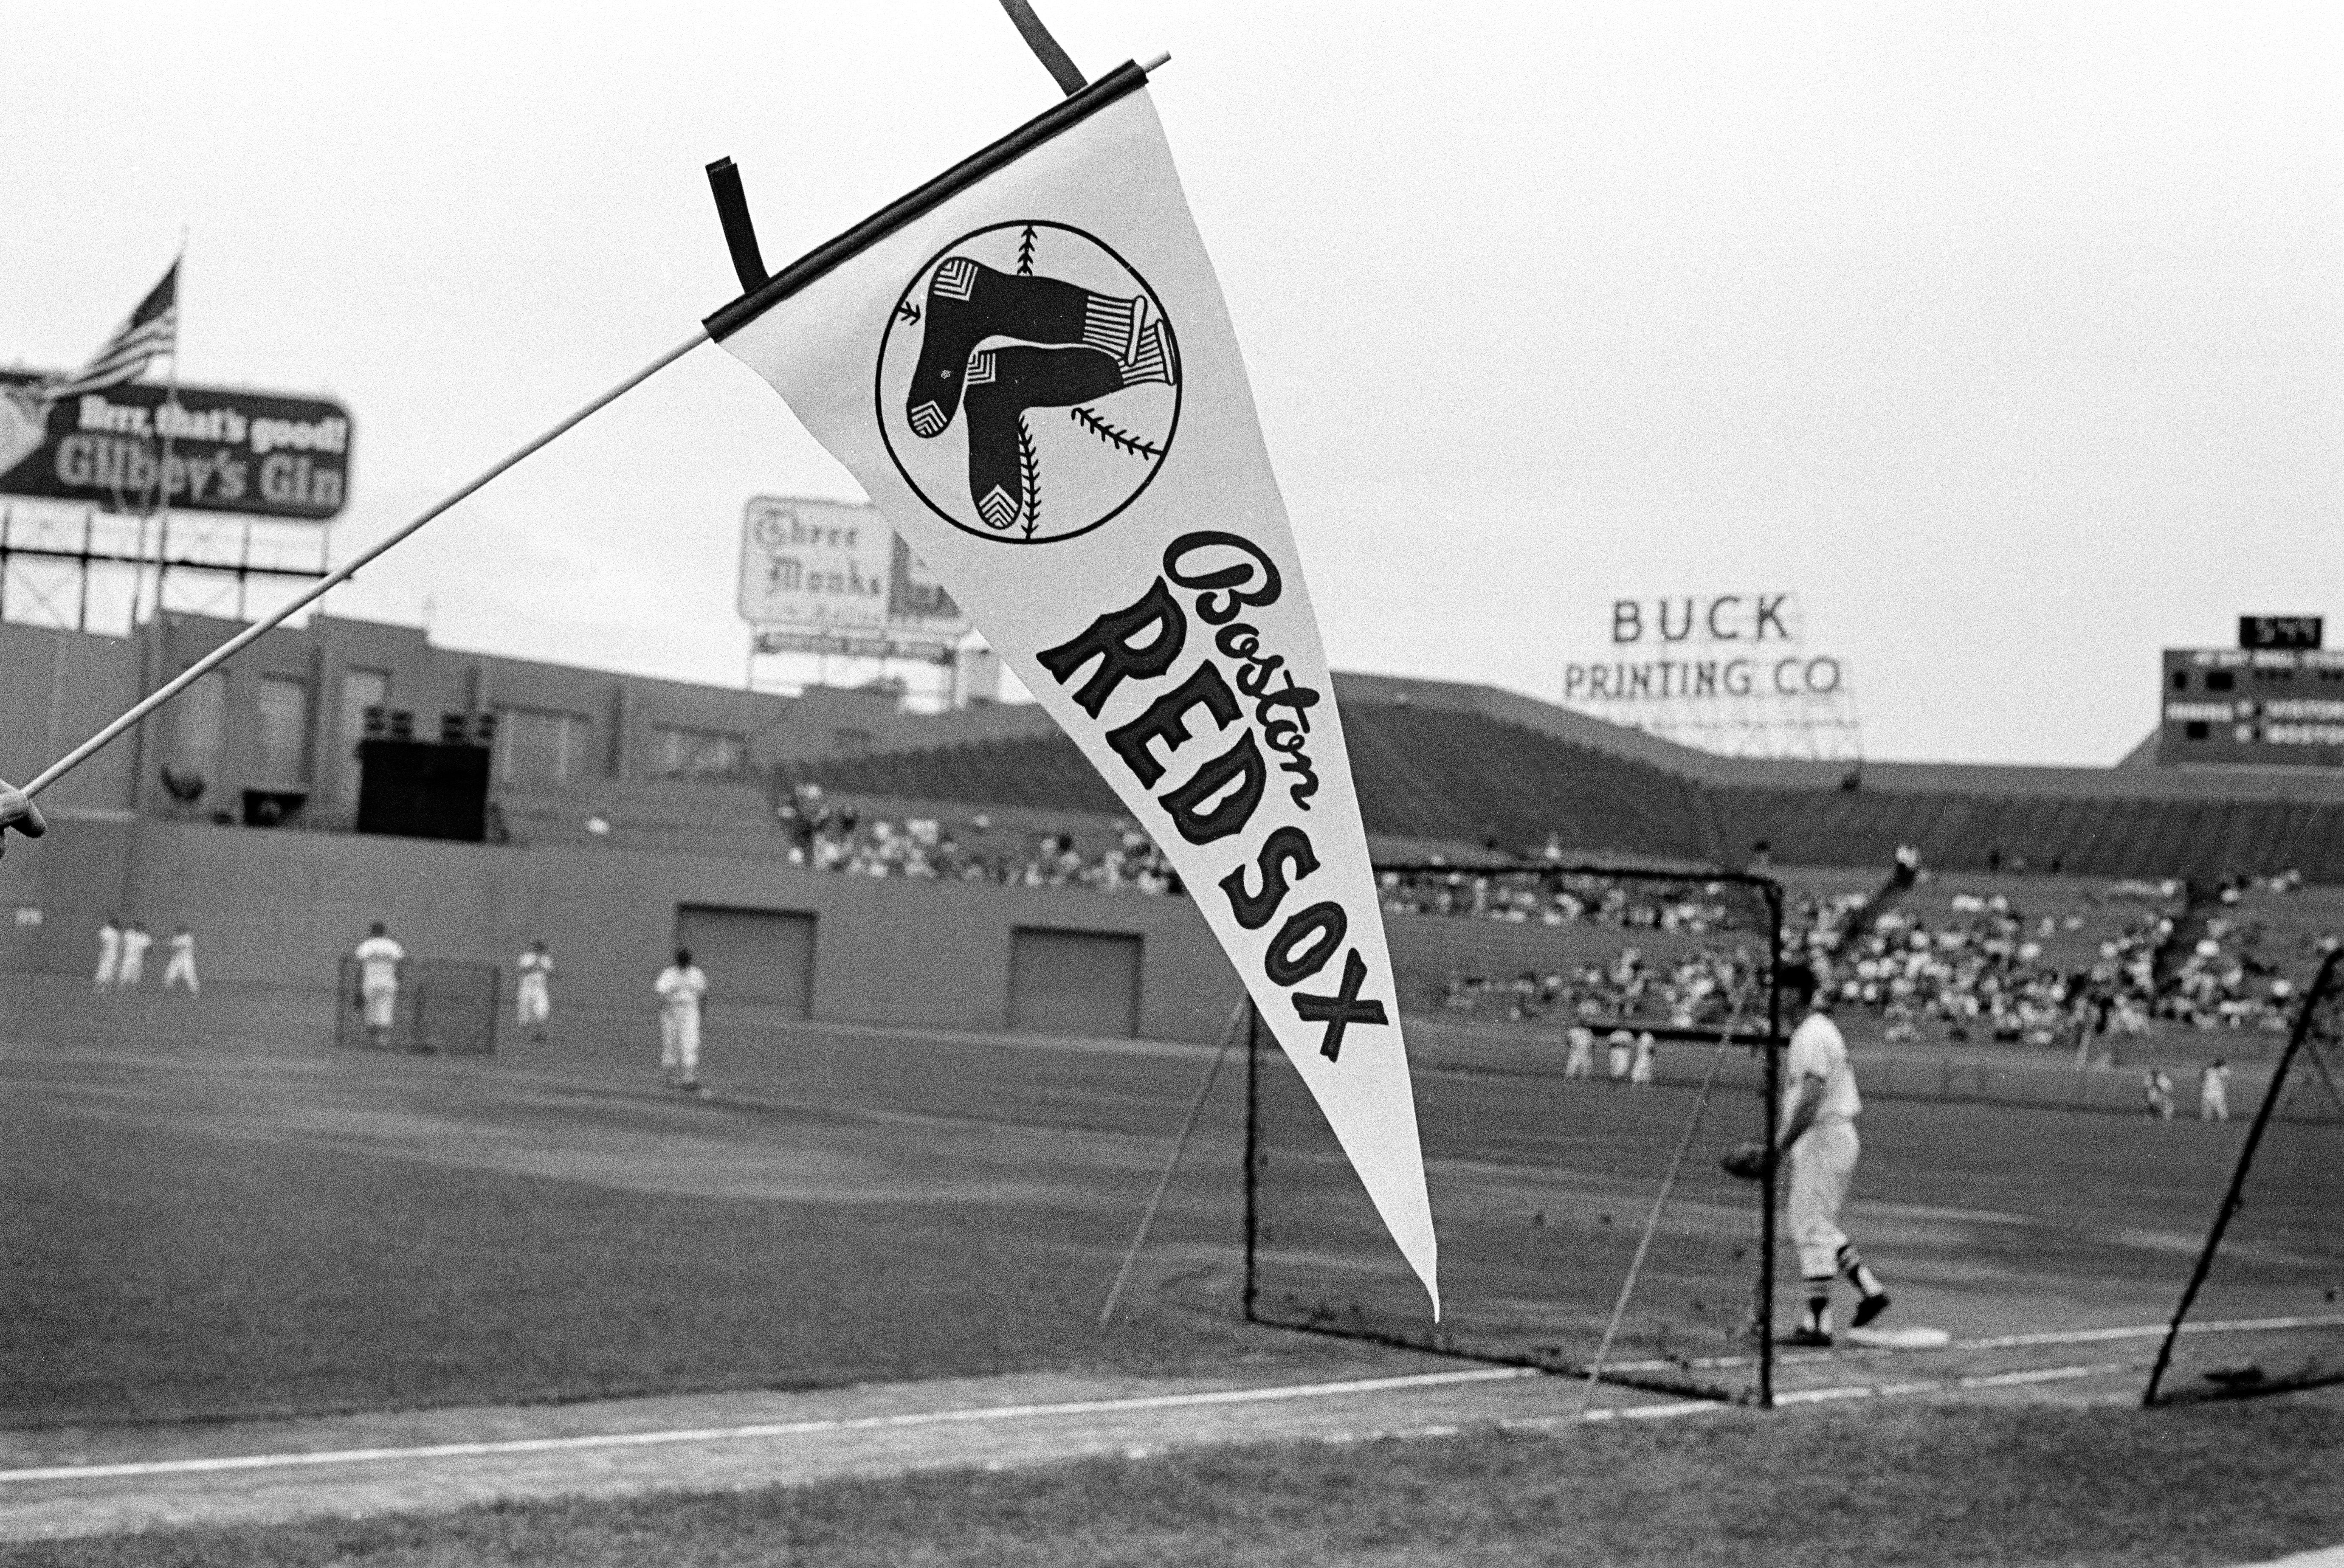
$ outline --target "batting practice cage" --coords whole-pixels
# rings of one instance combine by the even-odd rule
[[[2271,1392],[2344,1381],[2344,971],[2331,951],[2307,992],[2264,1092],[2143,1395],[2147,1405]]]
[[[1771,1182],[1738,1181],[1720,1168],[1719,1151],[1737,1140],[1771,1136],[1778,1055],[1773,979],[1781,959],[1781,889],[1763,877],[1590,866],[1490,870],[1434,865],[1382,866],[1378,873],[1439,1236],[1444,1316],[1434,1325],[1422,1290],[1390,1243],[1303,1082],[1266,1029],[1252,1029],[1248,1087],[1245,1312],[1249,1320],[1606,1379],[1697,1396],[1771,1403],[1773,1219]]]
[[[500,1001],[500,967],[493,964],[425,959],[402,965],[387,1048],[393,1051],[487,1055],[493,1051]],[[366,1027],[359,963],[347,954],[340,959],[334,1037],[336,1046],[370,1047],[378,1044]]]

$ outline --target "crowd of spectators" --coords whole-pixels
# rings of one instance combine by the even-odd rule
[[[1563,873],[1556,875],[1433,867],[1411,872],[1386,871],[1379,875],[1379,896],[1387,913],[1474,916],[1515,924],[1570,925],[1585,924],[1699,934],[1751,927],[1748,909],[1739,911],[1723,884],[1698,878],[1666,878],[1646,884]]]
[[[2335,934],[2300,937],[2305,954],[2277,951],[2264,922],[2235,910],[2246,896],[2299,892],[2299,873],[2234,880],[2218,892],[2222,909],[2185,933],[2188,892],[2178,881],[2131,881],[2041,895],[2056,912],[2027,912],[2006,891],[1912,896],[1868,919],[1870,895],[1798,895],[1785,914],[1785,950],[1805,952],[1819,966],[1842,1014],[1876,1019],[1885,1040],[1980,1040],[2080,1049],[2105,1038],[2145,1035],[2156,1027],[2284,1031],[2298,991],[2288,963],[2338,947]],[[1667,942],[1665,954],[1626,941],[1611,956],[1500,974],[1443,973],[1431,986],[1443,1011],[1516,1021],[1636,1022],[1713,1027],[1758,992],[1764,945],[1734,885],[1691,879],[1647,883],[1494,871],[1438,870],[1382,877],[1382,902],[1388,914],[1455,916],[1517,924],[1611,926],[1692,936],[1696,943]]]
[[[1817,965],[1844,1015],[1875,1018],[1886,1041],[1937,1037],[2076,1048],[2097,1037],[2145,1035],[2159,1024],[2198,1029],[2285,1030],[2298,987],[2263,921],[2239,906],[2254,896],[2299,893],[2304,879],[2292,873],[2228,881],[2179,941],[2188,892],[2177,881],[2130,880],[2041,895],[2056,912],[2028,913],[2007,892],[1910,895],[1873,917],[1867,894],[1796,895],[1784,913],[1785,951],[1806,953]],[[1509,1020],[1710,1027],[1760,1008],[1766,955],[1763,909],[1743,885],[1692,875],[1640,880],[1549,872],[1437,866],[1379,875],[1379,900],[1388,915],[1456,916],[1521,926],[1609,928],[1623,938],[1603,956],[1494,975],[1441,973],[1427,998],[1446,1013]],[[1146,835],[1127,824],[1084,843],[1069,833],[995,825],[984,812],[961,820],[875,815],[828,804],[817,785],[803,784],[777,807],[793,864],[844,875],[1168,895],[1183,891],[1169,864]],[[2312,958],[2340,945],[2333,934],[2300,939]]]
[[[1887,1041],[1914,1039],[1933,1021],[1949,1040],[1991,1039],[2004,1044],[2070,1045],[2106,1029],[2133,1034],[2144,1031],[2157,995],[2156,955],[2174,932],[2174,915],[2161,903],[2123,916],[2113,934],[2104,936],[2086,963],[2063,964],[2047,950],[2064,936],[2072,951],[2087,918],[2080,912],[2030,916],[2004,893],[1952,895],[1945,917],[1933,918],[1910,906],[1887,910],[1851,944],[1841,944],[1834,929],[1862,905],[1861,895],[1816,907],[1803,900],[1800,914],[1810,917],[1799,939],[1822,964],[1844,1012],[1878,1017]]]
[[[791,864],[845,875],[1055,888],[1077,886],[1161,895],[1182,891],[1169,864],[1145,834],[1126,824],[1110,842],[1085,845],[1071,833],[995,826],[984,812],[950,824],[940,818],[884,816],[829,805],[817,785],[803,784],[777,807],[777,816],[790,841]]]
[[[1611,958],[1493,976],[1448,971],[1433,981],[1433,1001],[1443,1013],[1520,1022],[1544,1020],[1593,1025],[1662,1019],[1678,1027],[1717,1025],[1732,1016],[1738,1002],[1754,1012],[1766,960],[1763,908],[1743,888],[1698,877],[1637,880],[1434,867],[1405,873],[1386,870],[1379,877],[1379,899],[1387,914],[1464,916],[1519,926],[1591,926],[1694,940],[1695,946],[1667,941],[1672,953],[1647,952],[1644,943],[1626,943]]]

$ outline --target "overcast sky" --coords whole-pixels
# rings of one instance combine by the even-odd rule
[[[2277,5],[1260,5],[1036,0],[1086,71],[1169,49],[1153,91],[1232,308],[1337,667],[1491,683],[1552,699],[1568,660],[1603,656],[1612,598],[1763,589],[1803,594],[1811,644],[1847,658],[1875,757],[2111,763],[2153,725],[2159,648],[2231,642],[2240,611],[2344,613],[2338,526],[2344,463],[2344,9]],[[15,7],[0,56],[0,362],[58,368],[86,359],[188,236],[182,377],[338,396],[356,418],[355,496],[335,535],[339,560],[677,340],[736,290],[701,167],[721,154],[742,164],[769,263],[805,249],[1048,105],[1056,92],[992,0],[528,6],[272,7],[230,4]],[[416,622],[430,597],[437,640],[496,652],[737,684],[747,637],[732,612],[740,511],[753,493],[857,494],[762,381],[709,347],[429,530],[333,599],[334,612]]]

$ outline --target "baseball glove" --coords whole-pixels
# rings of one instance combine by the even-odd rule
[[[1763,1180],[1772,1164],[1771,1152],[1763,1142],[1753,1139],[1738,1142],[1725,1150],[1720,1161],[1722,1168],[1740,1179]]]

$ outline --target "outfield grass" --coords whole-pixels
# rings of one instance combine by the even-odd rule
[[[1093,1323],[1129,1212],[1123,1204],[1092,1212],[901,1202],[814,1204],[659,1195],[292,1144],[117,1129],[0,1111],[3,1269],[0,1279],[0,1425],[17,1427],[571,1399],[700,1389],[813,1386],[1055,1368],[1173,1373],[1239,1365],[1329,1365],[1360,1359],[1361,1350],[1197,1315],[1135,1310],[1104,1334]]]
[[[834,1568],[951,1563],[1045,1568],[1180,1564],[1531,1564],[1704,1565],[1907,1564],[2166,1568],[2252,1562],[2344,1541],[2344,1490],[2333,1484],[2344,1439],[2344,1403],[2282,1399],[2182,1411],[1903,1405],[1578,1429],[1553,1437],[1479,1432],[1441,1439],[1219,1450],[1013,1472],[961,1472],[725,1494],[496,1506],[453,1513],[142,1535],[0,1549],[0,1563],[71,1568],[449,1568],[478,1563],[750,1565]]]
[[[319,998],[264,993],[148,1007],[97,1006],[76,985],[0,992],[0,1428],[249,1416],[768,1386],[800,1387],[1047,1369],[1217,1375],[1281,1366],[1314,1374],[1383,1364],[1364,1346],[1239,1322],[1243,1073],[1224,1072],[1114,1331],[1092,1324],[1207,1057],[1201,1050],[1015,1041],[800,1025],[733,1028],[704,1067],[721,1098],[685,1102],[654,1090],[642,1019],[569,1019],[556,1041],[469,1060],[383,1057],[322,1045]],[[2242,1130],[2046,1111],[1889,1102],[1870,1111],[1851,1231],[1897,1290],[1899,1318],[1971,1335],[2155,1322],[2171,1309]],[[1420,1096],[1456,1332],[1492,1302],[1600,1324],[1690,1098],[1686,1092],[1469,1093],[1429,1072]],[[1345,1168],[1329,1162],[1314,1188],[1335,1228],[1315,1236],[1281,1219],[1290,1161],[1261,1197],[1266,1289],[1302,1247],[1340,1265],[1346,1299],[1420,1327],[1426,1302]],[[1751,1207],[1710,1215],[1691,1177],[1647,1267],[1650,1281],[1673,1276],[1682,1229],[1703,1248],[1688,1277],[1738,1322]],[[1630,1321],[1622,1355],[1655,1353]]]

